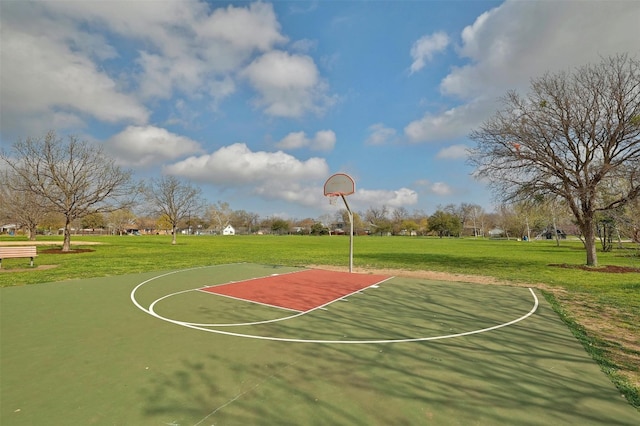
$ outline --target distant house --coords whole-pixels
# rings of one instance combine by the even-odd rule
[[[498,238],[502,237],[505,233],[504,230],[503,230],[499,228],[493,228],[495,229],[491,229],[488,233],[490,238]]]
[[[227,225],[223,230],[222,234],[225,235],[235,235],[235,230],[233,226],[229,225]]]
[[[16,224],[8,224],[0,226],[0,233],[8,233],[9,235],[13,235],[15,234],[17,229],[18,229],[18,225]]]

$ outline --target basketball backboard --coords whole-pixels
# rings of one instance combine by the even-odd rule
[[[324,196],[350,195],[355,192],[355,183],[353,179],[348,175],[343,173],[337,173],[328,178],[324,186]]]

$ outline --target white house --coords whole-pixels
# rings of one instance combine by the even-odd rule
[[[223,230],[222,234],[225,235],[235,235],[235,230],[232,225],[227,225]]]
[[[18,226],[17,224],[5,224],[7,225],[0,226],[0,233],[7,233],[11,235],[14,235],[19,227]]]

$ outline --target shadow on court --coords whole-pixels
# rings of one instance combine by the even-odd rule
[[[475,335],[423,342],[368,344],[330,344],[273,342],[235,337],[223,337],[239,345],[238,339],[249,346],[241,360],[234,356],[227,360],[221,359],[222,350],[208,355],[207,361],[214,365],[226,365],[237,377],[221,394],[211,394],[209,405],[204,400],[202,424],[387,424],[518,424],[525,425],[558,424],[629,425],[637,423],[638,414],[621,396],[539,294],[540,306],[532,316],[510,326]],[[306,316],[283,322],[235,329],[241,334],[323,340],[395,339],[458,333],[487,327],[520,317],[530,309],[533,302],[527,289],[454,283],[441,283],[397,278],[376,289],[368,289]],[[182,374],[198,377],[197,371],[180,370]],[[152,411],[163,409],[155,398]],[[221,378],[207,377],[206,382],[220,382]],[[172,380],[168,376],[155,393]]]
[[[200,287],[296,270],[255,265],[228,265],[181,272],[140,274],[0,289],[2,344],[0,348],[0,423],[10,425],[48,424],[223,425],[271,424],[286,425],[470,425],[573,425],[637,425],[640,414],[624,400],[540,295],[536,313],[507,327],[467,336],[422,342],[366,344],[293,343],[217,334],[223,330],[265,337],[342,340],[410,338],[457,333],[484,328],[523,316],[532,309],[533,298],[527,289],[397,278],[292,320],[252,326],[191,328],[150,315],[145,309],[156,302],[158,316],[206,323],[278,318],[282,312],[197,291]]]
[[[207,355],[198,362],[184,361],[179,369],[162,373],[145,391],[145,413],[154,419],[180,415],[194,424],[371,425],[460,424],[581,425],[633,425],[637,419],[637,413],[620,396],[593,363],[573,348],[556,349],[566,344],[565,339],[547,336],[523,346],[530,334],[524,329],[519,331],[499,332],[489,340],[486,336],[475,336],[446,341],[401,344],[361,345],[296,344],[276,342],[253,342],[255,353],[236,357],[221,351]]]

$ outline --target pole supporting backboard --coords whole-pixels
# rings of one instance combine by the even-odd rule
[[[349,175],[342,173],[337,173],[328,178],[324,186],[324,195],[329,196],[331,200],[336,199],[338,195],[342,198],[349,216],[350,228],[350,242],[349,265],[349,272],[352,272],[353,268],[353,236],[354,232],[353,215],[345,196],[353,194],[355,191],[355,181]]]

